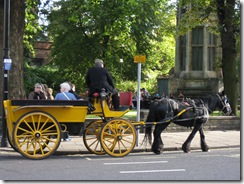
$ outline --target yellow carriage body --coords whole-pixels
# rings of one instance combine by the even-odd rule
[[[94,98],[93,100],[93,104],[95,108],[95,110],[90,114],[93,114],[100,117],[109,118],[121,117],[122,116],[130,110],[129,106],[128,108],[127,108],[123,111],[116,111],[110,110],[107,100],[101,100],[101,98]]]
[[[96,154],[103,154],[104,150],[109,154],[113,156],[123,156],[129,153],[133,149],[135,142],[135,131],[133,125],[126,120],[118,119],[130,110],[129,107],[122,111],[114,111],[110,110],[107,100],[103,100],[100,98],[94,98],[92,105],[96,110],[90,111],[91,102],[84,100],[79,100],[75,101],[71,100],[59,100],[55,101],[51,100],[5,100],[4,103],[5,115],[7,124],[8,138],[10,143],[13,148],[27,158],[36,159],[42,159],[48,157],[56,151],[61,141],[63,128],[60,127],[63,125],[67,128],[68,125],[77,129],[75,125],[82,125],[86,120],[87,114],[92,114],[101,118],[101,119],[90,123],[84,132],[83,136],[83,140],[88,150]],[[103,146],[99,148],[96,145],[93,149],[94,142],[91,142],[91,136],[93,136],[100,146],[100,139]],[[124,145],[123,140],[127,143],[130,142],[128,149],[126,145],[122,150],[120,144]],[[110,145],[110,140],[115,137],[119,137],[114,140],[114,144]],[[104,126],[108,124],[108,128]],[[107,130],[111,128],[111,132]],[[117,135],[109,135],[112,133]],[[120,149],[118,153],[116,149]],[[118,129],[118,131],[112,129]]]

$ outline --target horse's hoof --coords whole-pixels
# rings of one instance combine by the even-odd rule
[[[201,144],[201,148],[203,152],[208,152],[209,148],[210,147],[206,144]]]
[[[159,150],[152,150],[153,153],[157,154],[161,154],[161,151]]]
[[[154,152],[155,154],[160,155],[162,153],[159,151]]]
[[[184,153],[190,153],[191,149],[190,151],[189,147],[187,147],[183,146],[182,149]]]
[[[191,151],[189,142],[188,144],[184,143],[182,146],[182,150],[186,153],[189,153]]]

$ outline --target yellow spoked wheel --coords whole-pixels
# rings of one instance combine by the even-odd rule
[[[105,124],[102,129],[101,132],[101,144],[103,148],[106,152],[108,154],[115,157],[122,157],[130,153],[133,149],[135,145],[136,139],[136,134],[134,126],[129,122],[123,119],[112,119],[112,120]]]
[[[47,113],[38,111],[39,112],[30,112],[20,117],[16,124],[14,128],[13,135],[14,146],[24,157],[32,159],[42,159],[46,158],[51,155],[56,151],[60,144],[61,140],[61,129],[59,124],[54,117]]]
[[[100,132],[103,125],[103,124],[102,120],[95,120],[97,121],[90,122],[87,126],[84,132],[83,137],[84,144],[87,149],[92,153],[99,155],[105,154],[106,153],[101,146],[100,139]]]

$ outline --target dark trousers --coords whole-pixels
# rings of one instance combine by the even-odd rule
[[[112,104],[114,108],[114,109],[118,109],[120,105],[120,101],[117,90],[115,89],[116,90],[112,90],[114,91],[109,94],[113,93],[112,94]],[[93,94],[97,92],[100,93],[101,91],[101,89],[97,87],[97,89],[94,85],[93,88],[92,87],[89,91],[89,97],[92,97]]]
[[[120,105],[118,93],[114,93],[112,96],[112,103],[114,107],[114,109],[118,109]]]

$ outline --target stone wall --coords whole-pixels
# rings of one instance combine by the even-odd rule
[[[210,116],[209,120],[204,126],[204,130],[240,130],[241,126],[241,122],[240,117],[232,116]],[[191,131],[191,128],[184,127],[171,123],[166,129],[165,131],[171,132],[184,131]],[[148,111],[144,110],[143,112],[142,110],[140,116],[142,121],[146,121],[146,116],[147,118]]]

